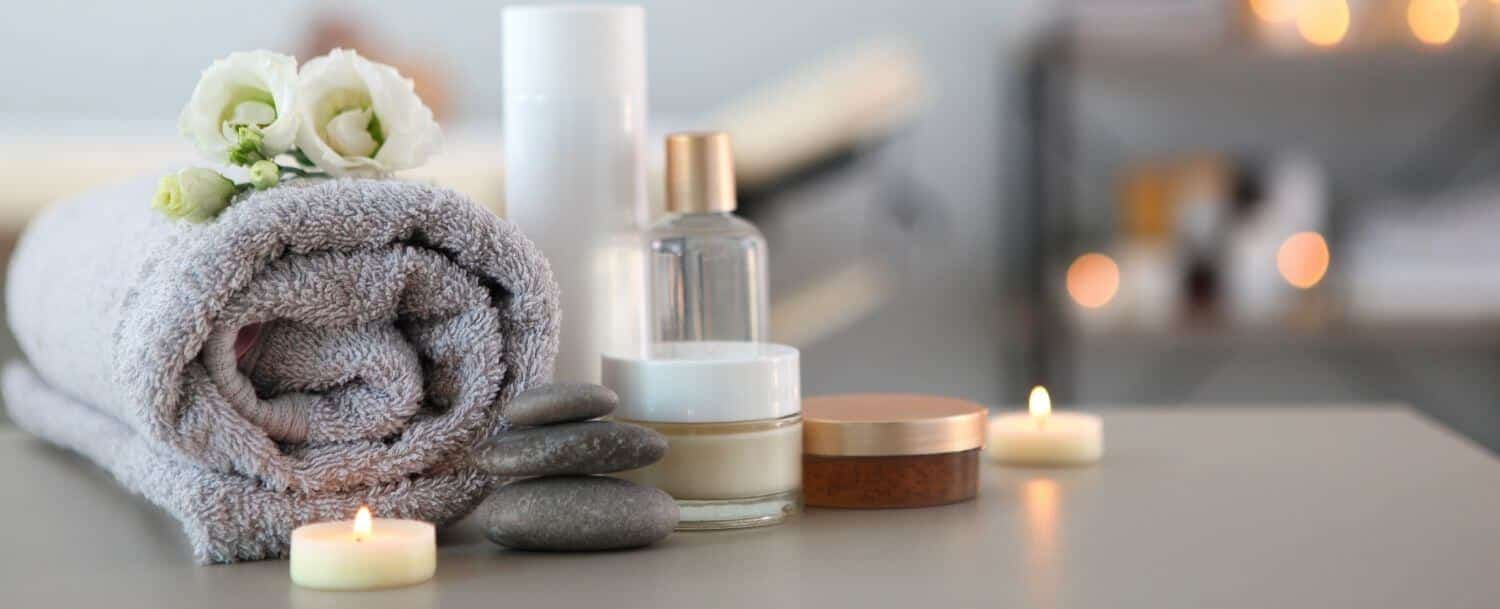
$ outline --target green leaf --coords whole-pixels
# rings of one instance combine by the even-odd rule
[[[306,167],[315,167],[315,163],[299,148],[294,148],[290,153],[299,165]]]
[[[370,121],[367,128],[372,137],[379,143],[383,144],[385,140],[385,136],[378,116],[372,112]]]
[[[385,141],[385,136],[378,116],[372,110],[371,115],[371,119],[367,127],[367,129],[371,136],[377,143],[376,148],[370,153],[369,157],[374,158],[379,152]]]

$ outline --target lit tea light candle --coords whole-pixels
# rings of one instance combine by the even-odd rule
[[[410,585],[428,580],[434,575],[436,558],[435,527],[429,523],[412,520],[372,518],[368,508],[360,507],[354,520],[318,523],[298,527],[292,533],[290,551],[290,572],[293,582],[304,587],[325,590],[362,590]]]
[[[1029,399],[1029,413],[1002,414],[992,418],[989,424],[986,450],[992,460],[1005,464],[1043,466],[1079,465],[1095,462],[1102,456],[1102,422],[1098,416],[1080,413],[1052,413],[1050,397],[1044,387],[1038,386],[1032,389]]]

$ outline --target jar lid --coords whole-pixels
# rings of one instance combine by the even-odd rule
[[[982,447],[985,436],[987,412],[983,406],[964,400],[936,396],[891,394],[861,394],[809,398],[804,405],[804,453],[827,456],[873,456],[934,454],[965,451]]]
[[[604,355],[602,362],[602,383],[617,393],[621,401],[613,414],[618,418],[648,422],[679,423],[732,422],[784,418],[801,412],[799,357],[798,349],[780,344],[756,342],[702,341],[698,342],[667,342],[650,345],[644,355]]]

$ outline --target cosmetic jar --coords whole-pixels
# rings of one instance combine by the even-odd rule
[[[970,500],[977,495],[979,462],[986,429],[986,409],[981,405],[958,399],[917,395],[866,394],[809,398],[804,405],[803,493],[806,506],[837,508],[905,508],[941,505]]]
[[[753,527],[779,523],[799,508],[803,447],[798,350],[789,346],[757,342],[660,342],[647,347],[645,356],[604,356],[602,364],[603,383],[621,397],[615,419],[654,429],[669,439],[666,457],[650,466],[617,474],[621,478],[660,489],[675,497],[682,513],[678,530],[705,530]]]

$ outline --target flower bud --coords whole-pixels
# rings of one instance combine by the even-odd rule
[[[249,170],[250,182],[257,189],[266,189],[276,186],[279,182],[280,167],[274,162],[269,160],[261,160],[252,164]]]
[[[239,126],[235,128],[237,141],[229,153],[229,160],[231,164],[245,166],[266,158],[262,152],[263,136],[259,129],[251,126]]]
[[[178,219],[199,223],[216,217],[229,203],[236,189],[232,181],[213,170],[202,168],[189,168],[164,177],[160,180],[152,201],[152,207],[172,219]]]

